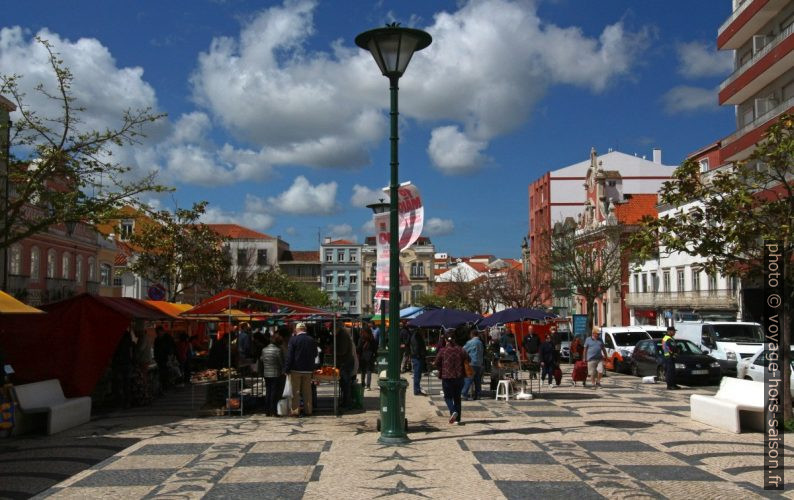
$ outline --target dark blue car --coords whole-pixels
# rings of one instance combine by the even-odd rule
[[[675,384],[693,385],[697,383],[713,385],[718,384],[722,376],[720,365],[716,359],[704,353],[693,343],[687,340],[676,340],[677,352],[675,358]],[[635,347],[631,360],[631,371],[633,375],[638,376],[656,375],[659,382],[665,379],[664,360],[661,340],[649,339],[638,342]]]

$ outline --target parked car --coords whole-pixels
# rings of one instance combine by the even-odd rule
[[[558,332],[561,339],[561,348],[560,355],[561,359],[567,362],[570,362],[570,346],[573,339],[571,332],[567,330],[559,330]]]
[[[687,340],[676,340],[677,352],[675,359],[675,384],[681,383],[685,385],[692,385],[696,383],[707,383],[711,385],[718,384],[722,376],[721,366],[717,359],[704,353],[696,344]],[[636,376],[656,375],[658,380],[665,380],[664,359],[661,340],[650,339],[637,342],[631,360],[631,373]]]
[[[629,326],[627,327],[605,327],[601,328],[601,335],[607,354],[605,361],[605,365],[606,369],[618,372],[628,372],[630,368],[630,359],[634,348],[638,341],[651,338],[647,332],[638,326]]]
[[[763,348],[764,335],[761,327],[758,323],[719,321],[677,321],[674,326],[677,330],[676,339],[683,339],[691,341],[700,347],[700,349],[716,358],[720,362],[724,375],[736,375],[737,363],[742,359],[751,357],[758,349]]]
[[[641,325],[641,328],[647,332],[654,339],[662,339],[667,332],[667,326],[647,325]]]
[[[760,349],[749,358],[743,359],[737,363],[737,378],[764,382],[764,375],[768,364],[767,353],[764,349]],[[792,368],[790,380],[791,384],[790,390],[794,398],[794,361],[791,364]],[[792,349],[792,361],[794,358],[794,349]]]

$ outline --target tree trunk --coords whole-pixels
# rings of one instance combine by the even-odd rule
[[[791,371],[790,338],[792,323],[791,305],[789,300],[784,300],[782,318],[781,324],[782,328],[780,339],[780,349],[782,352],[782,368],[781,372],[783,376],[783,396],[782,400],[784,421],[791,420],[793,415],[792,408],[791,385]]]
[[[587,329],[586,334],[588,337],[591,333],[594,326],[594,311],[595,297],[585,297],[587,308],[587,323],[586,321]]]

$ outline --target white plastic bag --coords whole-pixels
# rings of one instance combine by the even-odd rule
[[[645,384],[655,384],[656,382],[656,377],[654,376],[646,376],[642,378],[642,383]]]
[[[280,416],[287,416],[290,412],[290,408],[288,399],[284,398],[284,399],[279,400],[277,404],[277,414]]]
[[[287,375],[283,393],[282,394],[282,398],[290,398],[292,397],[292,393],[291,380],[289,375]]]

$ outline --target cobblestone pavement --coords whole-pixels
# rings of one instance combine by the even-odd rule
[[[66,432],[82,442],[87,450],[111,440],[118,449],[98,463],[85,463],[81,472],[66,471],[69,477],[39,494],[40,498],[85,498],[108,497],[133,498],[382,498],[514,498],[575,496],[579,498],[754,498],[778,496],[760,488],[762,475],[762,434],[756,433],[730,434],[689,419],[689,394],[715,392],[715,387],[702,387],[667,393],[661,385],[642,385],[637,378],[611,374],[600,389],[572,387],[566,374],[562,387],[544,388],[534,400],[495,401],[491,399],[463,402],[463,426],[450,425],[438,380],[422,379],[432,396],[406,396],[410,443],[395,448],[377,443],[377,390],[365,393],[368,410],[335,417],[329,414],[302,419],[255,416],[181,419],[175,414],[161,421],[149,414],[114,415]],[[11,463],[3,446],[24,447],[28,441],[11,439],[9,445],[0,445],[0,465]],[[39,437],[40,444],[57,439]]]

